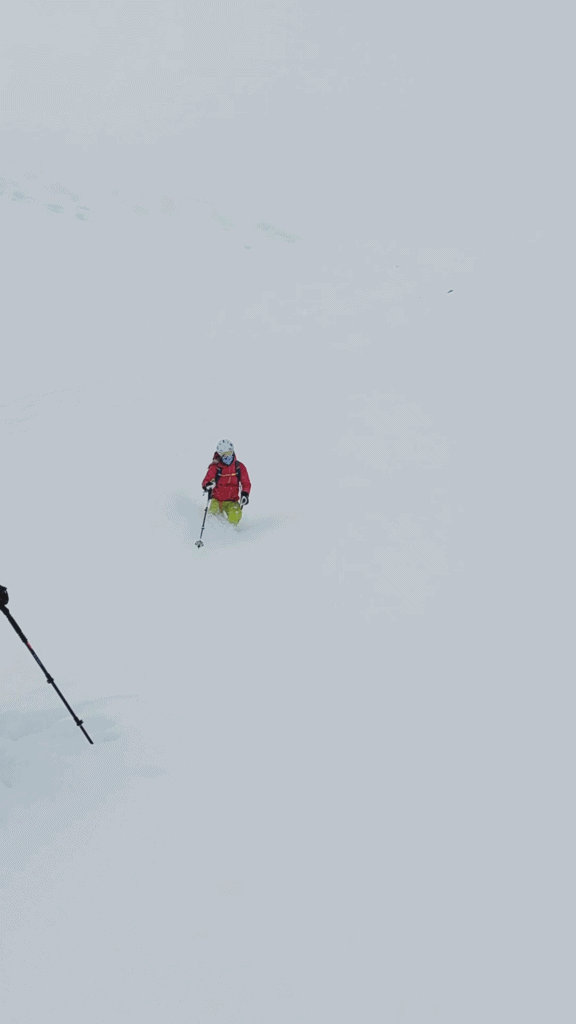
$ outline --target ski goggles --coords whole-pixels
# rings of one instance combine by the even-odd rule
[[[234,452],[230,451],[222,454],[221,456],[222,460],[226,465],[230,465],[234,458]]]

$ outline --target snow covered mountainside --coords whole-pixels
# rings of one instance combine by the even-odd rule
[[[178,4],[124,4],[15,5],[5,40],[7,86],[1,137],[2,308],[0,582],[9,588],[11,612],[95,740],[90,748],[6,620],[0,616],[0,755],[3,1017],[9,1024],[172,1024],[402,1021],[407,1024],[566,1019],[570,996],[561,970],[567,947],[561,910],[573,897],[569,827],[570,699],[564,672],[562,586],[553,577],[560,526],[540,549],[555,467],[565,466],[561,312],[548,298],[565,274],[546,193],[546,164],[532,155],[533,138],[551,146],[561,107],[542,115],[528,53],[550,31],[533,16],[517,46],[512,8],[498,6],[498,38],[481,22],[471,34],[465,11],[439,10],[388,14],[369,4],[306,11],[249,1],[239,11],[197,17]],[[231,438],[253,481],[250,503],[238,528],[209,519],[201,551],[195,547],[205,507],[200,482],[221,437]],[[509,139],[509,51],[526,89]],[[564,67],[544,46],[548,68]]]

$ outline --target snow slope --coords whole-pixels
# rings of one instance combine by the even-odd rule
[[[542,116],[530,58],[537,39],[556,90],[564,67],[549,29],[533,15],[519,32],[512,8],[498,6],[499,36],[460,7],[413,11],[382,15],[372,5],[307,12],[245,4],[241,50],[228,14],[194,21],[180,5],[150,4],[150,24],[120,4],[83,3],[67,14],[53,5],[14,5],[5,47],[11,97],[2,122],[3,372],[0,384],[2,581],[9,588],[11,612],[95,739],[89,747],[7,622],[0,622],[0,734],[3,1008],[9,1024],[248,1022],[459,1022],[567,1019],[571,1002],[565,910],[573,905],[573,838],[567,818],[572,762],[563,626],[566,606],[554,566],[563,529],[549,530],[551,482],[565,463],[561,312],[547,297],[565,272],[555,216],[544,199],[547,163],[531,156],[534,137],[550,145],[562,108]],[[231,437],[254,482],[251,500],[239,528],[209,521],[202,551],[195,548],[204,509],[200,483],[219,437]],[[198,73],[197,34],[224,63]],[[54,100],[51,108],[19,91],[23,73]],[[515,101],[508,52],[526,92]],[[83,114],[65,96],[83,87]],[[508,140],[509,113],[515,103],[515,140]],[[167,83],[156,100],[155,67]]]

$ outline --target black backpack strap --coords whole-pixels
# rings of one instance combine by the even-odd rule
[[[242,465],[237,459],[236,462],[236,473],[239,485],[241,486],[241,469]]]
[[[216,485],[217,485],[219,481],[222,474],[222,470],[221,466],[219,466],[216,471],[215,477],[215,481]]]

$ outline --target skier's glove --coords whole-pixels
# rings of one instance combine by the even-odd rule
[[[242,507],[246,506],[249,502],[249,498],[248,493],[244,492],[241,493],[240,503],[241,507]]]
[[[0,585],[0,607],[5,607],[8,603],[9,598],[8,597],[8,592],[6,587]]]
[[[204,485],[203,489],[205,493],[211,494],[216,485],[216,481],[214,480],[210,480]]]

